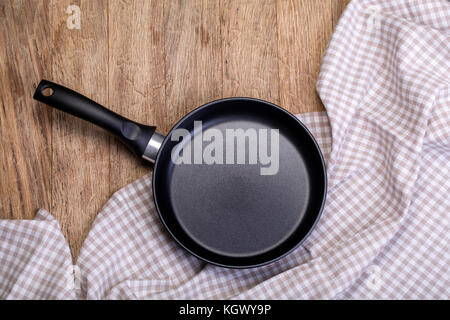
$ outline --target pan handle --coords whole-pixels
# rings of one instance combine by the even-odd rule
[[[155,131],[156,127],[140,124],[125,118],[117,114],[84,96],[72,90],[52,82],[45,80],[41,80],[33,96],[33,98],[50,106],[95,124],[109,131],[119,137],[121,141],[135,153],[146,160],[153,162],[165,137]]]

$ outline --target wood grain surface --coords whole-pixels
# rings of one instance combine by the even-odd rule
[[[274,102],[294,113],[321,111],[323,107],[315,91],[320,62],[335,25],[349,0],[119,0],[9,0],[0,3],[0,219],[32,219],[38,208],[46,208],[57,218],[68,241],[75,261],[95,216],[113,192],[151,170],[151,166],[143,164],[114,138],[92,125],[35,102],[31,97],[41,78],[61,83],[136,121],[157,125],[164,134],[185,114],[201,104],[218,98],[234,96],[250,96]],[[70,15],[65,11],[70,4],[81,8],[81,29],[69,29],[66,22]]]

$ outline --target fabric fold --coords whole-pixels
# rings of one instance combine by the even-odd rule
[[[45,210],[41,209],[37,213],[34,220],[0,220],[0,299],[76,299],[76,293],[72,289],[72,274],[68,271],[72,270],[72,258],[69,247],[62,233],[59,225],[52,215]]]

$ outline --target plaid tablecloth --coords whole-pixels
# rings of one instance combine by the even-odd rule
[[[381,1],[355,0],[349,4],[338,24],[324,58],[317,88],[327,112],[298,115],[300,119],[309,127],[321,146],[327,161],[329,188],[326,206],[320,222],[306,242],[291,254],[275,263],[258,268],[241,270],[227,269],[207,264],[189,255],[171,239],[160,223],[152,201],[150,173],[115,193],[98,215],[84,244],[76,265],[72,265],[70,250],[55,219],[42,208],[32,221],[0,221],[0,297],[10,299],[56,298],[61,299],[203,299],[222,298],[247,299],[286,299],[427,298],[450,299],[450,223],[450,3],[445,0],[387,0]]]

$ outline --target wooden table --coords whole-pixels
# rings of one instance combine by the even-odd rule
[[[144,165],[116,140],[99,128],[33,101],[32,94],[41,77],[70,87],[134,120],[155,125],[164,133],[190,110],[210,100],[232,96],[250,96],[274,102],[294,113],[324,110],[314,89],[321,58],[334,28],[348,0],[244,1],[236,0],[165,0],[120,0],[9,0],[0,2],[0,178],[0,219],[32,219],[38,208],[46,208],[57,218],[68,241],[75,259],[97,213],[113,192],[149,171],[152,167]],[[80,8],[80,29],[68,29],[67,20],[77,12],[66,13],[67,7],[74,4]]]

